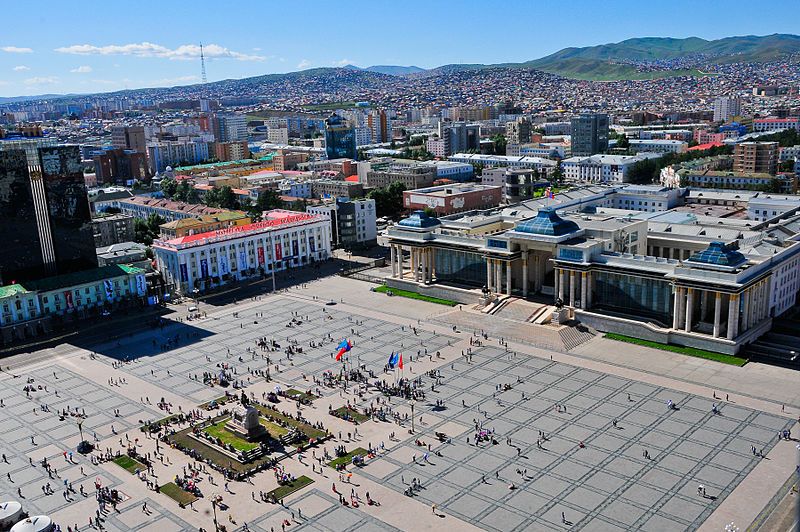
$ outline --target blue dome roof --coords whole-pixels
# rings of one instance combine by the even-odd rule
[[[397,225],[401,227],[424,229],[427,228],[431,228],[440,225],[441,223],[438,219],[428,216],[423,210],[418,210],[413,212],[410,216],[400,221]]]
[[[538,212],[536,217],[524,221],[517,225],[516,231],[522,233],[552,236],[564,236],[579,230],[578,225],[574,222],[569,220],[565,220],[558,216],[553,208],[542,208]]]
[[[742,253],[738,251],[734,245],[730,245],[720,241],[715,241],[710,243],[708,248],[691,256],[688,261],[696,263],[730,267],[735,267],[745,263],[747,259]]]

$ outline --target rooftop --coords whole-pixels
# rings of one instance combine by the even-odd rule
[[[551,208],[541,208],[535,217],[524,221],[518,224],[516,228],[516,232],[549,236],[563,236],[578,231],[579,227],[576,223],[570,220],[565,220],[558,216],[555,210]]]
[[[85,284],[93,283],[116,277],[140,274],[146,273],[142,269],[125,265],[113,265],[45,278],[27,283],[29,290],[48,291]]]

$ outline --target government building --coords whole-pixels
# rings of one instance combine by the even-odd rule
[[[390,248],[391,273],[386,284],[465,303],[478,303],[484,289],[493,296],[527,298],[552,305],[559,299],[577,320],[596,329],[666,343],[696,347],[731,354],[768,331],[772,320],[796,304],[800,280],[800,205],[767,220],[753,220],[726,212],[723,218],[685,207],[667,208],[669,197],[664,198],[665,209],[657,212],[614,208],[618,195],[650,190],[589,187],[558,195],[555,200],[534,200],[506,207],[433,218],[419,210],[388,229],[385,242]]]
[[[172,285],[181,295],[190,295],[239,280],[262,277],[275,271],[287,270],[327,259],[331,256],[331,227],[329,219],[318,215],[282,210],[265,211],[264,221],[176,238],[153,241],[153,248],[158,267],[168,284]]]

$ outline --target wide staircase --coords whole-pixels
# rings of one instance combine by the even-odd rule
[[[800,308],[796,307],[782,317],[774,319],[772,329],[756,341],[746,347],[745,356],[752,361],[765,363],[800,370]]]

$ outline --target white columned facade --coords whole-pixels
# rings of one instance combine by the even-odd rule
[[[511,271],[512,267],[511,260],[507,260],[509,261],[506,261],[506,291],[509,296],[511,295],[512,283],[511,275]]]
[[[493,293],[492,282],[492,264],[491,259],[486,258],[486,286],[488,291]]]
[[[691,332],[693,313],[694,293],[694,289],[690,288],[687,288],[687,299],[686,303],[685,324],[685,332]]]
[[[412,248],[413,261],[412,261],[414,272],[414,276],[415,282],[420,282],[420,267],[419,269],[420,261],[420,250],[417,248]]]
[[[721,314],[722,298],[722,294],[719,292],[715,292],[714,312],[713,331],[713,337],[717,339],[720,335]]]
[[[743,292],[742,325],[742,330],[743,332],[748,330],[750,323],[750,305],[751,291],[749,287]]]
[[[575,305],[575,290],[576,286],[575,275],[575,271],[572,269],[569,273],[569,305],[573,308]]]
[[[396,247],[393,243],[390,247],[390,257],[392,276],[393,278],[397,277],[396,251]]]
[[[587,272],[581,272],[581,295],[580,299],[581,303],[580,307],[584,309],[588,308],[587,301],[588,283],[588,279]]]
[[[526,251],[523,255],[522,269],[523,289],[522,288],[523,297],[528,297],[528,252]]]
[[[559,279],[558,294],[558,298],[565,302],[565,271],[562,267],[558,271]]]
[[[495,286],[497,293],[502,294],[502,267],[501,263],[499,259],[495,259]]]
[[[681,326],[681,319],[680,321],[683,293],[683,289],[680,287],[676,287],[674,295],[673,314],[673,329],[679,329]]]
[[[728,321],[727,340],[733,340],[738,334],[739,308],[739,294],[731,294],[730,299],[728,313]]]

